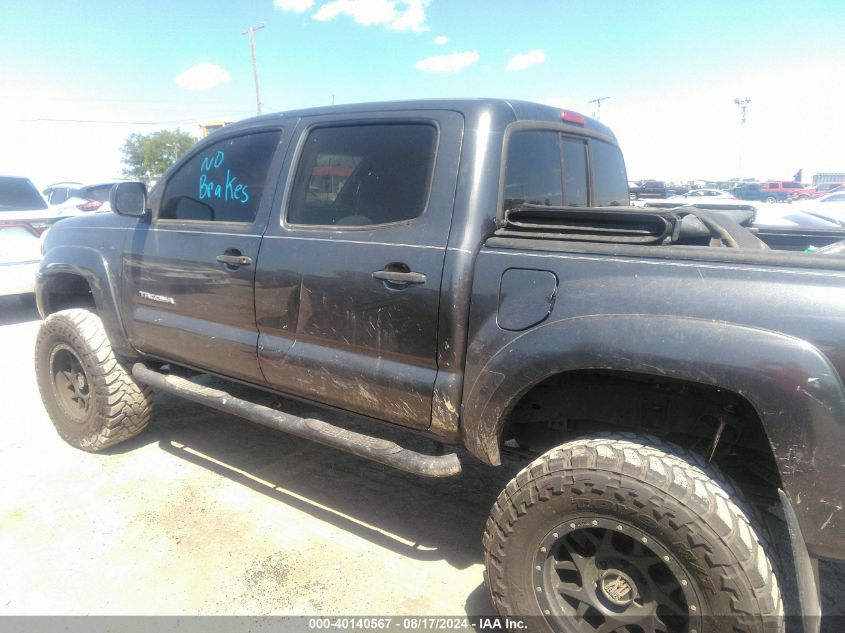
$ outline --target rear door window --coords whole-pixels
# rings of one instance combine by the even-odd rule
[[[292,194],[287,213],[287,222],[292,225],[321,226],[373,226],[412,220],[423,213],[427,203],[437,144],[437,131],[434,126],[422,123],[398,124],[336,126],[313,129],[308,135],[297,169]]]
[[[207,147],[184,163],[168,180],[157,219],[168,220],[251,223],[255,220],[265,187],[268,171],[280,139],[281,131],[266,131],[225,139]]]

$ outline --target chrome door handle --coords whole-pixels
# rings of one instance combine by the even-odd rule
[[[381,270],[372,272],[372,277],[375,279],[397,285],[418,284],[422,284],[426,282],[427,278],[425,274],[416,272],[408,272],[385,270]]]
[[[221,254],[216,257],[217,261],[233,267],[248,266],[252,264],[252,258],[247,256],[239,255]]]

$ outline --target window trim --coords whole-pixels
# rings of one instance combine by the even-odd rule
[[[390,228],[418,223],[428,214],[439,155],[442,135],[441,126],[437,120],[421,116],[417,117],[363,118],[345,119],[326,121],[315,121],[306,125],[299,135],[296,146],[289,164],[287,176],[284,188],[286,192],[280,210],[280,226],[285,229],[324,232],[368,231],[386,228]],[[413,218],[378,224],[360,225],[333,225],[299,224],[287,222],[295,193],[294,184],[310,134],[316,129],[376,126],[401,125],[427,125],[435,129],[434,151],[425,196],[425,201],[421,212]]]
[[[162,225],[169,227],[176,225],[190,225],[199,228],[219,226],[225,226],[233,228],[246,228],[251,227],[257,223],[261,216],[261,208],[268,196],[272,199],[275,186],[267,186],[267,181],[273,171],[273,163],[279,159],[279,149],[285,138],[285,128],[275,125],[233,130],[228,130],[228,133],[215,138],[207,137],[211,142],[201,141],[193,147],[170,168],[166,172],[160,181],[162,188],[160,198],[153,211],[151,219],[151,225]],[[279,135],[273,155],[270,160],[265,178],[265,188],[254,219],[244,222],[228,220],[224,221],[210,220],[194,220],[174,218],[161,218],[160,213],[173,177],[198,155],[219,143],[267,132],[277,132]]]

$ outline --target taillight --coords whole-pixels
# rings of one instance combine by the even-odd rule
[[[37,221],[35,222],[0,222],[0,229],[7,228],[23,228],[30,232],[36,237],[40,237],[43,232],[49,228],[49,223]]]
[[[573,111],[565,110],[561,110],[561,119],[566,122],[575,124],[583,126],[586,124],[586,118],[581,114]]]
[[[88,212],[92,211],[96,211],[102,204],[102,202],[92,199],[87,199],[85,203],[76,206],[79,210]]]
[[[41,235],[50,227],[50,223],[41,221],[43,222],[30,222],[29,225],[39,237]]]

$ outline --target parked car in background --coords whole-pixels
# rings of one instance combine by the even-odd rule
[[[843,229],[843,224],[831,218],[827,218],[804,211],[794,205],[774,205],[762,204],[756,206],[757,210],[754,226],[759,227],[781,227],[800,228],[818,230],[839,230]]]
[[[799,196],[807,193],[809,189],[799,182],[791,181],[765,181],[761,183],[762,200],[766,202],[781,202],[785,201],[791,196]]]
[[[833,182],[835,183],[824,183],[792,194],[789,199],[791,201],[805,199],[814,199],[842,189],[845,183]]]
[[[675,194],[675,190],[668,189],[664,181],[647,180],[637,182],[633,188],[629,182],[629,196],[630,200],[637,200],[643,198],[667,198]]]
[[[744,183],[733,188],[730,192],[736,197],[743,200],[757,200],[770,203],[786,201],[791,196],[797,196],[805,193],[809,191],[800,182],[777,181],[764,181],[759,183],[755,182]]]
[[[50,185],[41,191],[42,194],[50,206],[55,206],[66,202],[70,194],[71,190],[81,187],[84,183],[73,181],[62,181]]]
[[[73,216],[91,212],[103,212],[110,211],[109,194],[113,186],[122,181],[116,180],[87,185],[76,183],[58,183],[48,186],[44,191],[52,208],[56,210],[59,216]]]
[[[762,199],[763,195],[762,187],[761,183],[754,182],[738,184],[730,190],[730,194],[736,198],[741,200],[752,201],[758,201]]]
[[[804,213],[810,214],[824,219],[837,222],[845,226],[845,190],[840,190],[823,196],[813,200],[807,200],[797,201],[791,206]]]
[[[693,203],[697,201],[720,199],[725,199],[736,200],[735,196],[729,192],[723,190],[708,188],[700,188],[691,190],[685,193],[668,198],[667,200],[681,200],[685,203]]]
[[[33,296],[36,270],[41,259],[41,235],[57,217],[56,212],[49,207],[46,201],[27,177],[0,176],[0,296],[21,295],[24,300],[31,301]]]

